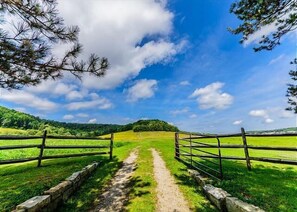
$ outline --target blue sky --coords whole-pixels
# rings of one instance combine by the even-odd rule
[[[272,129],[296,126],[296,116],[284,110],[287,106],[285,94],[289,78],[290,62],[296,55],[296,31],[283,38],[282,44],[273,50],[255,53],[252,49],[260,35],[272,33],[273,27],[264,28],[248,40],[244,45],[239,44],[240,36],[233,35],[227,31],[227,27],[236,27],[239,23],[236,17],[228,12],[232,1],[224,1],[206,0],[202,1],[162,0],[135,0],[119,1],[93,0],[83,3],[78,0],[59,1],[59,9],[67,24],[80,26],[80,41],[84,46],[83,59],[92,52],[109,58],[111,66],[104,78],[99,79],[86,75],[80,81],[67,74],[59,81],[47,81],[36,87],[26,87],[19,91],[0,90],[1,105],[49,119],[71,122],[96,123],[112,123],[123,124],[142,119],[162,119],[177,126],[183,130],[201,132],[239,132],[241,126],[247,130]],[[68,46],[58,45],[53,49],[58,56]]]

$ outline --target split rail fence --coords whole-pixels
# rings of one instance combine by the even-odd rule
[[[185,163],[195,169],[215,179],[222,180],[223,178],[223,173],[222,160],[237,160],[246,161],[247,169],[252,170],[251,161],[257,161],[274,163],[294,165],[297,165],[297,134],[293,133],[279,134],[246,134],[244,128],[241,128],[241,133],[236,134],[214,135],[197,135],[181,133],[187,137],[180,138],[180,134],[178,133],[175,134],[175,158]],[[296,136],[296,146],[294,147],[261,146],[248,145],[247,137],[271,137],[274,136],[282,137],[287,136]],[[256,150],[279,151],[285,151],[296,152],[296,160],[291,160],[279,158],[253,157],[250,156],[249,151],[251,149]],[[221,154],[221,149],[243,149],[245,157],[233,156],[225,156]],[[233,137],[242,137],[242,145],[234,144],[221,144],[220,138],[230,138]],[[216,139],[216,143],[212,142],[203,142],[204,139],[209,139],[211,138]],[[209,149],[217,149],[215,150],[210,152]]]
[[[6,150],[21,149],[36,148],[40,149],[38,157],[33,157],[17,159],[5,160],[0,160],[0,165],[9,164],[19,163],[38,160],[37,167],[41,167],[42,160],[47,159],[65,158],[72,157],[88,156],[97,155],[103,155],[107,154],[111,160],[113,156],[113,146],[114,136],[112,132],[111,137],[107,138],[97,137],[86,137],[64,136],[57,136],[47,135],[47,131],[44,131],[43,136],[0,136],[0,140],[24,140],[41,139],[41,144],[14,145],[6,146],[0,146],[0,152]],[[73,140],[90,140],[106,141],[110,141],[108,145],[47,145],[46,142],[47,139]],[[75,154],[48,155],[48,156],[44,155],[44,151],[47,149],[104,149],[99,152],[87,152]]]

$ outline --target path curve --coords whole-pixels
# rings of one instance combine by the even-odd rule
[[[168,169],[167,169],[164,161],[159,154],[155,149],[151,149],[153,157],[154,165],[154,176],[157,183],[157,191],[158,205],[157,210],[161,212],[174,212],[172,211],[186,212],[190,211],[189,207],[184,197],[180,191],[174,179],[171,175]]]
[[[127,197],[130,190],[131,189],[127,186],[133,173],[136,168],[136,163],[135,163],[138,156],[138,152],[139,151],[135,150],[130,153],[130,154],[128,158],[126,158],[121,169],[118,170],[116,174],[112,180],[110,185],[106,190],[100,197],[99,201],[100,201],[98,206],[94,209],[89,211],[96,212],[107,212],[122,211],[125,203],[127,201]]]

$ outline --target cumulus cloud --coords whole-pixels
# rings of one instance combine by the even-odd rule
[[[210,84],[203,88],[196,89],[190,96],[190,98],[196,98],[200,108],[203,109],[208,109],[212,108],[217,109],[224,109],[230,106],[233,102],[233,96],[227,93],[222,93],[221,89],[224,85],[225,84],[220,82],[217,82]]]
[[[26,92],[27,91],[31,93],[39,94],[48,93],[53,94],[57,96],[65,95],[67,94],[76,88],[76,86],[71,84],[67,84],[60,81],[49,80],[45,80],[47,81],[44,81],[40,84],[36,86],[31,86],[26,88]]]
[[[69,120],[74,119],[74,116],[70,114],[66,114],[68,115],[64,115],[63,118],[65,120]]]
[[[261,109],[259,110],[253,110],[249,112],[249,115],[256,117],[260,117],[267,118],[269,117],[268,112],[267,110]]]
[[[111,89],[119,85],[129,78],[137,76],[142,69],[156,63],[168,61],[182,50],[186,44],[185,39],[175,43],[169,39],[173,28],[174,14],[167,9],[167,1],[144,0],[146,1],[132,0],[115,0],[111,1],[101,0],[91,0],[87,1],[71,0],[64,0],[59,2],[59,9],[67,24],[77,25],[81,28],[80,37],[80,41],[84,46],[85,51],[83,55],[88,55],[92,52],[109,59],[111,66],[104,78],[95,78],[86,74],[83,78],[83,86],[87,88],[106,89]],[[84,14],[83,16],[73,14]]]
[[[59,105],[45,98],[41,98],[24,90],[13,90],[9,91],[4,89],[0,89],[0,99],[9,102],[33,108],[37,110],[47,111],[51,111],[57,109]]]
[[[87,122],[90,123],[96,123],[97,121],[97,119],[95,118],[93,119],[91,119]]]
[[[274,122],[274,120],[270,118],[269,113],[269,111],[268,110],[260,109],[258,110],[253,110],[249,112],[249,115],[255,117],[262,118],[263,122],[264,123],[269,124]]]
[[[267,118],[263,121],[268,124],[271,123],[273,123],[275,121],[270,118]]]
[[[108,99],[99,97],[98,99],[93,100],[89,101],[85,101],[73,102],[66,105],[66,108],[71,111],[76,110],[86,109],[95,108],[104,110],[105,109],[109,109],[113,107],[113,105]]]
[[[157,89],[157,81],[155,80],[150,80],[144,79],[136,81],[136,83],[126,91],[125,91],[127,94],[127,101],[130,102],[135,102],[141,99],[145,99],[150,98],[155,95],[154,94]]]
[[[237,120],[233,122],[233,125],[240,125],[242,122],[242,120]]]

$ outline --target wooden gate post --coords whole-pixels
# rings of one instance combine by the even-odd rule
[[[180,159],[179,143],[179,133],[176,132],[175,135],[175,157],[176,159]]]
[[[247,167],[250,172],[251,169],[251,165],[249,155],[247,142],[244,128],[241,128],[242,137],[244,149],[246,160]]]
[[[47,133],[47,130],[45,130],[43,135],[41,147],[40,145],[40,153],[38,159],[38,163],[37,167],[40,167],[41,166],[42,156],[43,158],[43,153],[45,145]]]
[[[110,146],[110,160],[112,160],[113,154],[113,147],[114,137],[114,133],[111,133]]]
[[[219,162],[220,176],[221,181],[223,178],[222,163],[221,150],[221,146],[220,141],[218,137],[216,137],[218,144],[218,150]]]

